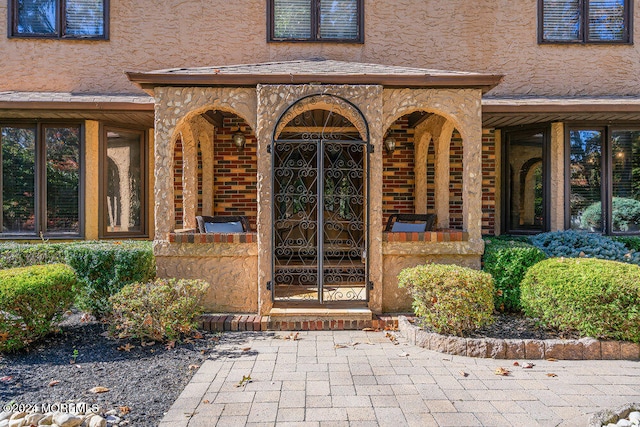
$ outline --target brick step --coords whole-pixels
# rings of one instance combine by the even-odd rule
[[[300,318],[292,319],[276,316],[263,316],[247,314],[206,314],[201,316],[199,320],[200,328],[207,331],[221,332],[226,331],[302,331],[325,330],[361,330],[366,328],[379,329],[398,329],[398,315],[375,315],[370,319],[356,319],[350,318],[342,319],[333,317],[322,319],[315,316],[309,320],[304,320]]]

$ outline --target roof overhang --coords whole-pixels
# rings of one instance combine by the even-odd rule
[[[213,67],[169,69],[146,72],[125,72],[129,80],[148,92],[159,86],[205,86],[254,87],[260,84],[320,84],[381,85],[387,87],[420,88],[473,88],[480,89],[485,93],[497,85],[503,79],[501,75],[437,70],[324,60],[305,60],[270,63]]]

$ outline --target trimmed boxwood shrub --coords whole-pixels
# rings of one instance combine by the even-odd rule
[[[24,244],[9,242],[5,243],[0,243],[0,269],[23,267],[34,265],[61,263],[65,263],[65,250],[69,247],[70,243],[54,243]]]
[[[545,253],[531,244],[518,240],[513,240],[505,238],[485,238],[485,251],[483,257],[483,270],[493,276],[496,291],[494,303],[497,310],[505,312],[521,312],[520,297],[520,283],[529,267],[546,258]]]
[[[548,257],[595,258],[629,263],[640,264],[640,253],[628,250],[623,243],[619,242],[598,234],[568,230],[563,231],[544,233],[534,236],[530,238],[531,243],[542,250]]]
[[[628,231],[640,224],[640,201],[628,198],[612,197],[612,224],[615,230]],[[601,202],[596,202],[587,207],[584,211],[581,217],[581,227],[589,229],[598,230],[601,226]]]
[[[543,261],[530,268],[521,284],[523,310],[529,316],[540,319],[545,325],[563,330],[574,330],[585,336],[640,342],[640,267],[608,260],[556,258]]]
[[[0,270],[0,351],[5,352],[18,350],[49,333],[54,322],[58,321],[61,315],[72,305],[74,298],[73,287],[76,282],[76,276],[73,270],[68,266],[60,264],[46,265]]]
[[[413,307],[416,315],[421,316],[432,329],[439,333],[452,334],[460,336],[467,332],[472,331],[491,322],[494,305],[494,287],[493,280],[490,274],[460,266],[454,265],[427,264],[405,269],[401,271],[398,277],[400,287],[405,287],[410,291],[413,297]]]
[[[69,246],[65,253],[66,262],[75,270],[78,276],[78,281],[76,301],[78,308],[89,312],[99,318],[108,315],[111,311],[111,304],[108,299],[129,283],[150,281],[155,277],[155,262],[151,242],[131,242],[97,243]]]
[[[611,238],[613,239],[613,240],[618,242],[623,243],[628,250],[632,250],[636,252],[640,252],[640,237],[634,236],[615,236]]]
[[[196,324],[195,320],[202,312],[200,305],[210,284],[200,280],[155,279],[155,282],[129,284],[110,298],[113,308],[113,332],[121,338],[126,337],[132,337],[148,340],[160,341],[167,340],[178,340],[183,335],[195,330]]]

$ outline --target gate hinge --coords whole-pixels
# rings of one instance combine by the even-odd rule
[[[267,290],[271,291],[272,289],[272,281],[268,281],[267,284]]]
[[[375,149],[374,145],[370,144],[367,144],[367,149],[368,153],[374,153]]]
[[[374,289],[374,285],[373,281],[369,281],[368,284],[368,288],[369,290],[373,290]]]
[[[270,144],[268,145],[267,146],[267,153],[271,153],[272,149],[271,148],[271,144]]]

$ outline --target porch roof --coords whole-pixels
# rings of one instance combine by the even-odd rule
[[[444,87],[477,88],[487,92],[500,82],[503,75],[427,69],[320,59],[304,60],[237,65],[190,68],[178,68],[141,72],[126,72],[129,79],[145,90],[151,89],[156,86],[255,86],[259,84],[309,84],[313,83],[330,84],[372,84],[393,87]]]

